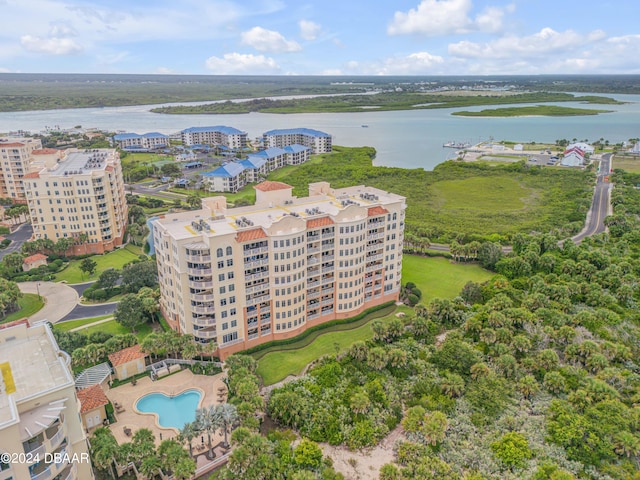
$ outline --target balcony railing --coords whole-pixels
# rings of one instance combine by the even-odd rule
[[[203,289],[208,288],[212,288],[213,286],[213,282],[211,281],[201,281],[189,280],[188,285],[193,288],[201,288]]]
[[[54,436],[49,440],[50,444],[50,447],[52,450],[56,448],[61,444],[65,437],[65,434],[64,429],[61,424],[58,430]]]
[[[216,324],[216,320],[212,318],[204,317],[200,318],[192,318],[191,322],[192,322],[193,325],[198,325],[196,326],[204,327],[215,326]]]
[[[47,467],[45,470],[36,475],[31,475],[31,480],[45,480],[51,477],[52,473],[51,471],[51,467]]]
[[[270,300],[270,295],[261,295],[263,296],[258,296],[247,300],[246,305],[249,306],[255,305],[255,304],[263,302]]]
[[[307,288],[309,289],[314,287],[320,285],[320,281],[318,280],[314,280],[316,281],[311,281],[307,283]]]
[[[186,259],[191,262],[198,263],[210,263],[211,261],[211,257],[212,256],[208,255],[186,254]]]
[[[209,293],[210,294],[198,293],[190,293],[190,298],[195,301],[200,302],[210,302],[214,300],[214,295]]]
[[[308,315],[307,318],[308,320],[312,320],[316,318],[320,317],[320,315],[319,313],[315,313],[315,314]]]
[[[210,339],[216,337],[217,333],[217,329],[202,329],[200,330],[194,330],[194,336],[197,337],[201,338]]]
[[[207,305],[205,306],[191,306],[191,308],[192,312],[200,314],[211,314],[215,313],[215,307],[212,305]]]
[[[270,273],[266,272],[260,272],[253,274],[245,275],[245,280],[248,281],[252,281],[257,280],[268,277]]]
[[[212,273],[212,269],[210,268],[198,268],[188,267],[187,270],[188,274],[201,276],[202,275],[211,275]]]

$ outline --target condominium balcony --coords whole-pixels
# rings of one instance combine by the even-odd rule
[[[335,257],[335,256],[330,254],[331,255],[325,255],[321,256],[321,260],[324,264],[326,262],[333,261]]]
[[[326,309],[323,308],[321,312],[321,315],[325,315],[332,314],[334,312],[334,308]]]
[[[243,255],[246,256],[251,255],[255,255],[268,252],[268,247],[255,247],[253,248],[244,249],[243,251]]]
[[[245,280],[248,281],[253,281],[261,279],[266,278],[269,276],[269,272],[257,272],[259,273],[245,275]]]
[[[211,256],[209,255],[193,254],[186,254],[186,260],[190,262],[197,263],[210,263],[211,261]]]
[[[366,261],[368,262],[372,262],[380,260],[382,260],[383,256],[383,254],[372,254],[374,255],[370,255],[366,256]]]
[[[246,287],[245,290],[246,294],[256,293],[262,291],[269,290],[270,286],[268,282],[250,287]]]
[[[311,314],[307,315],[307,319],[310,320],[316,319],[316,318],[320,317],[320,314],[318,313],[313,313],[315,314]]]
[[[333,272],[335,267],[333,265],[331,266],[327,266],[322,268],[322,273],[326,273]]]
[[[320,297],[320,295],[321,295],[319,291],[314,291],[316,292],[308,293],[307,295],[307,299],[312,299]]]
[[[367,235],[367,240],[374,240],[382,238],[384,238],[384,233],[373,233]]]
[[[200,318],[192,318],[191,323],[200,327],[215,327],[216,325],[216,321],[214,318],[210,317],[202,317]]]
[[[194,288],[201,289],[212,288],[213,286],[213,281],[209,280],[202,281],[190,280],[188,282],[189,287]]]
[[[214,314],[215,312],[215,308],[213,304],[209,305],[207,305],[191,306],[191,310],[193,313],[202,314]]]
[[[368,272],[377,271],[375,270],[380,270],[384,267],[383,266],[382,264],[377,264],[375,265],[374,265],[366,267],[365,271]]]
[[[198,268],[191,267],[187,268],[187,273],[191,275],[203,276],[204,275],[212,275],[212,269],[210,268]]]
[[[322,293],[323,295],[330,294],[334,292],[334,288],[333,286],[329,286],[327,287],[323,287],[322,289]]]
[[[198,302],[212,302],[214,299],[214,295],[211,293],[190,293],[190,299],[195,301]]]
[[[326,299],[321,301],[321,305],[324,306],[329,305],[333,305],[335,301],[332,297],[331,299]]]
[[[270,295],[263,295],[255,297],[254,297],[248,300],[247,299],[246,305],[249,306],[256,305],[256,304],[270,300]]]
[[[318,267],[319,268],[309,268],[307,271],[307,276],[308,278],[320,275],[321,271],[322,270]]]
[[[320,285],[320,281],[318,280],[313,280],[315,281],[311,281],[307,282],[307,288],[309,289],[314,287]]]
[[[322,279],[322,284],[324,285],[330,283],[332,283],[334,280],[333,274],[332,276],[324,277]]]
[[[329,233],[323,233],[321,237],[323,239],[330,239],[335,237],[335,232],[331,232]]]
[[[319,253],[321,250],[321,248],[317,247],[307,248],[307,254],[311,255],[312,254]]]
[[[216,328],[211,328],[213,329],[204,329],[194,330],[193,334],[194,334],[195,337],[206,339],[212,339],[216,338],[217,334],[217,332]]]
[[[269,260],[270,259],[267,258],[258,260],[250,261],[245,261],[244,264],[244,268],[250,268],[263,266],[269,264]]]

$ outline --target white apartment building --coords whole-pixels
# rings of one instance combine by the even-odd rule
[[[170,144],[169,136],[156,132],[150,132],[145,134],[127,133],[120,133],[113,136],[113,143],[118,147],[124,150],[134,151],[145,151],[168,147]]]
[[[87,442],[79,413],[80,407],[70,366],[71,357],[59,349],[50,329],[45,323],[30,327],[25,323],[0,330],[0,364],[9,363],[15,385],[15,393],[0,393],[0,454],[9,454],[13,462],[0,461],[0,480],[76,480],[86,480],[94,478],[88,452]]]
[[[330,134],[313,129],[303,128],[296,128],[292,129],[279,129],[267,131],[263,135],[263,144],[265,148],[275,147],[282,148],[290,145],[299,144],[310,148],[312,154],[329,153],[332,151],[332,138]]]
[[[102,253],[122,244],[126,226],[128,213],[119,154],[115,149],[92,149],[86,150],[70,149],[65,151],[61,158],[51,155],[45,159],[43,168],[25,175],[24,180],[30,214],[34,231],[33,239],[48,238],[55,242],[60,238],[78,238],[85,233],[88,241],[75,247],[75,254],[92,253]]]
[[[7,138],[0,138],[0,196],[5,198],[10,197],[16,202],[21,203],[26,203],[26,197],[23,182],[24,176],[28,173],[32,159],[32,152],[42,148],[41,140],[27,137],[9,137]]]
[[[331,320],[351,317],[366,309],[398,298],[401,285],[402,248],[406,202],[404,197],[364,185],[332,190],[327,182],[309,184],[309,197],[297,198],[292,196],[292,187],[283,183],[267,181],[256,185],[256,203],[252,206],[227,209],[225,197],[205,198],[201,210],[166,215],[153,222],[153,239],[157,258],[161,296],[160,303],[164,315],[174,330],[193,335],[200,342],[217,341],[221,358],[264,342],[294,337],[310,327]]]
[[[248,141],[247,133],[232,127],[224,126],[206,126],[204,127],[193,127],[186,129],[181,132],[182,141],[184,146],[205,145],[216,145],[224,147],[230,150],[237,151],[247,149]]]

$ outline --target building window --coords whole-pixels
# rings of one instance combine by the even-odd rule
[[[216,252],[217,258],[219,258],[223,256],[223,252],[222,248],[218,248]]]

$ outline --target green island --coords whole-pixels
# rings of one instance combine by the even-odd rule
[[[612,112],[610,110],[592,109],[586,109],[566,107],[551,105],[536,105],[538,106],[515,107],[510,107],[494,109],[484,109],[480,111],[461,111],[453,112],[452,115],[472,117],[509,117],[532,116],[568,116],[595,115]]]
[[[256,98],[248,101],[238,102],[229,101],[202,105],[187,105],[160,107],[150,110],[155,113],[172,114],[240,114],[253,112],[286,114],[291,113],[327,113],[360,112],[373,110],[381,111],[450,108],[474,106],[544,102],[581,102],[593,104],[617,104],[622,103],[609,97],[595,96],[577,96],[568,93],[546,92],[506,93],[490,95],[482,92],[470,92],[457,95],[442,93],[384,92],[372,95],[355,95],[324,96],[311,98],[281,99]]]

